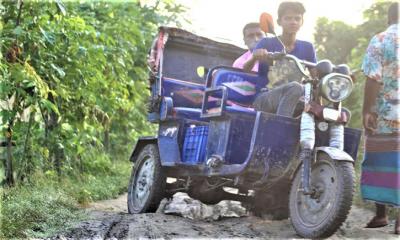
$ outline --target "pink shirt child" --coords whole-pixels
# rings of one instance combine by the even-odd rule
[[[237,59],[235,61],[233,64],[233,67],[243,69],[244,64],[251,58],[252,54],[250,50],[249,50],[246,52]],[[258,72],[258,62],[256,62],[252,70],[252,71],[257,72]]]

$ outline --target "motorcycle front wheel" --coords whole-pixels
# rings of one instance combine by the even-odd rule
[[[310,176],[311,188],[314,194],[306,195],[301,191],[302,168],[300,168],[293,180],[290,193],[289,202],[290,219],[295,230],[300,236],[307,238],[327,238],[335,233],[346,219],[351,208],[355,185],[355,178],[354,167],[351,162],[334,160],[324,153],[319,154],[317,162],[312,167]]]

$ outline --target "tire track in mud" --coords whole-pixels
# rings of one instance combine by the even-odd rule
[[[112,234],[112,233],[114,229],[114,228],[118,227],[121,222],[122,222],[123,218],[122,214],[118,214],[118,218],[114,221],[112,222],[105,235],[105,239],[109,239],[109,238],[113,237]]]
[[[110,239],[110,233],[115,226],[119,224],[122,219],[122,214],[118,213],[108,212],[103,212],[93,211],[87,214],[90,214],[90,219],[79,223],[74,227],[66,232],[58,234],[50,239],[54,239],[54,240],[58,239],[62,240],[63,239]]]
[[[226,218],[216,221],[208,221],[194,220],[172,215],[168,215],[161,213],[151,213],[131,215],[127,213],[126,206],[126,194],[117,199],[98,202],[92,204],[90,208],[86,210],[91,219],[79,223],[73,228],[64,233],[61,233],[51,238],[59,240],[74,239],[166,239],[187,238],[194,239],[199,238],[216,239],[220,238],[261,239],[294,239],[299,238],[292,227],[289,220],[274,221],[269,219],[251,216],[238,218]],[[331,239],[399,239],[393,234],[394,220],[386,227],[378,229],[367,229],[363,228],[366,222],[372,217],[373,213],[367,210],[353,206],[348,219]]]

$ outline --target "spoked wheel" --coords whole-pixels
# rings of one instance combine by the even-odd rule
[[[290,217],[293,227],[300,236],[308,238],[325,238],[333,235],[346,219],[351,207],[354,190],[354,181],[355,177],[353,164],[349,162],[332,160],[327,154],[320,154],[317,163],[313,165],[311,173],[311,189],[313,189],[313,194],[305,196],[301,190],[301,180],[302,170],[298,171],[292,183],[289,202]]]
[[[163,173],[160,161],[158,149],[155,144],[148,144],[140,152],[134,167],[133,167],[128,189],[128,209],[129,213],[136,213],[155,212],[157,209],[165,193],[166,179]]]

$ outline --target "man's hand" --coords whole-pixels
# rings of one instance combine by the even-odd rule
[[[268,61],[269,59],[268,55],[268,51],[265,49],[256,49],[255,51],[254,49],[252,56],[254,60],[261,61]]]
[[[376,108],[375,107],[376,101],[378,94],[382,86],[381,83],[375,80],[368,77],[367,78],[364,90],[363,116],[363,125],[365,129],[368,134],[373,134],[376,132],[378,115],[372,109]]]
[[[363,125],[366,131],[371,134],[374,134],[377,128],[377,119],[378,117],[376,113],[368,112],[363,114]]]

